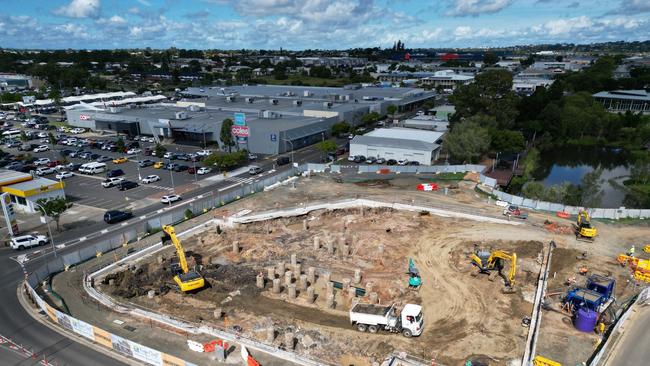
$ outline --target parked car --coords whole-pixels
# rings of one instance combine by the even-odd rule
[[[125,157],[121,157],[117,158],[114,158],[112,162],[116,164],[119,164],[127,162],[129,160]]]
[[[55,175],[55,178],[60,180],[72,177],[75,175],[72,172],[68,171],[62,171]]]
[[[133,155],[138,154],[142,152],[142,150],[138,148],[130,148],[132,149],[128,149],[126,152],[127,155]]]
[[[171,152],[166,152],[165,154],[164,152],[163,158],[173,160],[176,158],[175,154]]]
[[[58,160],[53,160],[55,161],[51,161],[46,164],[47,167],[49,167],[53,168],[61,164],[62,162]]]
[[[186,161],[190,160],[189,159],[188,155],[184,154],[177,154],[175,155],[176,159]]]
[[[376,161],[377,164],[384,164],[386,163],[386,159],[379,157],[381,158],[377,158]]]
[[[104,217],[104,221],[109,224],[111,224],[127,220],[133,217],[132,213],[131,212],[127,212],[115,210],[113,210],[105,212]]]
[[[33,152],[42,152],[50,150],[48,149],[50,148],[46,145],[40,145],[33,149]]]
[[[153,168],[157,169],[161,169],[163,166],[164,165],[163,162],[156,162],[153,164]]]
[[[361,155],[357,155],[356,157],[355,155],[354,162],[357,163],[362,163],[366,161],[366,160],[365,156]]]
[[[386,162],[387,165],[392,166],[396,165],[398,164],[397,160],[393,159],[388,159]]]
[[[249,153],[248,155],[248,159],[251,160],[255,160],[259,157],[255,154]]]
[[[121,169],[114,169],[107,172],[107,177],[109,178],[121,176],[125,174],[123,170]]]
[[[367,164],[372,164],[376,162],[378,160],[374,157],[371,156],[367,158],[366,161]]]
[[[252,175],[256,175],[262,173],[262,168],[258,166],[253,166],[249,168],[249,174]]]
[[[177,164],[173,167],[173,171],[177,172],[181,172],[186,171],[190,168],[186,165],[181,165]]]
[[[404,159],[399,159],[401,160],[397,160],[397,164],[402,166],[407,165],[408,165],[408,160]]]
[[[211,169],[206,167],[202,167],[197,170],[196,174],[200,175],[204,175],[210,173],[211,171]]]
[[[14,140],[10,140],[4,145],[8,148],[12,148],[19,147],[21,145],[20,141]]]
[[[142,179],[142,183],[147,184],[155,182],[160,180],[160,177],[157,175],[149,175]]]
[[[23,250],[32,247],[37,246],[44,245],[50,241],[46,236],[42,235],[23,235],[21,236],[13,237],[10,242],[11,248],[17,250]]]
[[[121,181],[117,186],[120,191],[123,191],[138,187],[140,185],[136,182],[130,181]]]
[[[421,164],[417,161],[410,161],[409,160],[408,165],[418,166]]]
[[[138,164],[141,167],[146,167],[154,165],[154,161],[147,159],[141,161],[139,161]]]
[[[193,166],[194,167],[189,167],[187,171],[190,174],[196,174],[197,170],[198,170],[197,168]]]
[[[51,167],[43,166],[38,168],[37,167],[35,174],[39,176],[55,173],[55,169]]]
[[[354,162],[355,158],[355,156],[353,155],[349,155],[347,159],[348,161],[353,162]]]
[[[207,156],[211,154],[212,154],[212,150],[207,149],[205,150],[201,150],[196,153],[197,155],[202,156]]]
[[[291,161],[289,157],[285,156],[281,156],[276,159],[276,164],[279,166],[285,165],[290,163]]]
[[[113,160],[110,157],[106,156],[100,156],[95,160],[98,162],[105,162]]]
[[[101,183],[102,187],[106,188],[110,188],[115,186],[124,181],[124,178],[120,177],[110,177],[112,178],[108,178]]]
[[[39,158],[34,161],[34,164],[38,166],[43,165],[49,164],[50,160],[49,158]]]
[[[181,196],[174,194],[170,195],[166,195],[161,198],[161,203],[166,204],[170,204],[177,201],[181,200]]]

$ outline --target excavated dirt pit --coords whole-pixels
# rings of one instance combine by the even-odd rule
[[[183,241],[189,257],[198,264],[209,286],[194,294],[182,294],[168,286],[172,281],[170,271],[173,250],[169,249],[153,261],[111,275],[104,280],[103,290],[148,308],[192,321],[203,321],[237,330],[246,335],[268,342],[270,328],[274,329],[273,345],[286,348],[284,333],[293,332],[297,340],[294,346],[298,352],[332,362],[361,365],[381,360],[394,350],[406,351],[413,355],[451,365],[473,360],[499,365],[521,357],[528,328],[522,326],[522,318],[530,315],[544,243],[537,241],[518,241],[513,239],[533,236],[520,236],[518,231],[534,229],[439,217],[421,213],[366,208],[360,209],[313,212],[306,216],[255,223],[224,230],[219,234],[213,229]],[[369,292],[376,292],[381,304],[419,303],[423,306],[425,330],[420,337],[408,339],[389,333],[367,334],[358,332],[349,325],[348,312],[353,301],[369,302]],[[518,268],[515,294],[502,294],[503,280],[498,277],[491,282],[486,275],[473,276],[470,255],[477,247],[518,253]],[[308,283],[315,289],[316,301],[310,304],[295,275],[291,281],[298,286],[297,299],[289,299],[284,275],[278,275],[280,263],[295,273],[291,263],[291,254],[295,254],[303,275],[310,267],[315,267],[316,283]],[[355,287],[368,290],[365,296],[350,298],[347,291],[336,289],[334,308],[328,308],[326,302],[326,272],[337,285],[350,279]],[[423,283],[419,292],[408,289],[408,258],[413,258],[422,276]],[[282,284],[281,293],[273,293],[268,267],[273,267]],[[261,273],[265,277],[265,288],[256,288],[256,276]],[[355,269],[361,270],[361,282],[354,284]],[[481,231],[483,241],[468,241],[465,237],[475,237]],[[242,250],[235,254],[232,249],[235,240]],[[146,296],[148,290],[156,290],[156,295],[151,299]],[[220,309],[224,316],[216,319],[214,309]],[[569,268],[578,262],[567,259]],[[315,236],[320,243],[317,250],[314,245]],[[328,243],[332,243],[333,254],[328,251]]]

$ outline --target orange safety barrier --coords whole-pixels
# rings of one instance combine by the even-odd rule
[[[217,345],[221,348],[228,349],[228,344],[224,342],[221,340],[214,340],[203,345],[204,349],[204,352],[208,353],[216,351],[215,350]]]
[[[390,169],[386,168],[381,168],[383,169],[379,169],[377,173],[380,174],[388,174],[392,171]]]
[[[556,212],[557,217],[564,218],[569,218],[570,216],[570,214],[565,212]]]
[[[247,365],[250,366],[260,366],[260,363],[254,359],[251,355],[248,355],[247,361]]]

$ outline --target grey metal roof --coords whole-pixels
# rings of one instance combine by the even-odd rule
[[[650,101],[650,94],[644,90],[619,90],[615,91],[603,91],[592,95],[595,98],[599,98],[597,97],[603,98],[620,99],[642,101]]]
[[[50,186],[59,182],[45,178],[35,178],[35,179],[28,181],[23,182],[14,184],[10,186],[13,189],[24,191],[28,191],[28,190],[40,188],[44,186]]]
[[[351,144],[357,144],[393,148],[406,149],[424,151],[430,152],[434,150],[437,145],[432,143],[427,143],[422,141],[383,137],[376,137],[359,135],[361,136],[356,136],[352,139]]]

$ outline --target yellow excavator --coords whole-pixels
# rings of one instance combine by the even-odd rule
[[[490,275],[490,280],[494,280],[493,274],[496,273],[500,275],[504,278],[505,284],[504,293],[511,293],[515,292],[515,287],[516,263],[517,257],[516,253],[510,254],[500,250],[492,251],[477,249],[471,257],[471,262],[473,266],[477,267],[478,271],[472,274],[477,275],[480,273],[486,273]],[[504,261],[509,262],[509,270],[507,276],[502,274],[502,270],[504,267]]]
[[[189,270],[184,250],[180,242],[175,233],[174,227],[170,225],[163,225],[162,229],[165,234],[162,239],[163,243],[170,239],[175,248],[179,262],[176,267],[172,266],[172,269],[175,274],[173,279],[183,293],[199,289],[205,287],[205,280],[195,269]]]
[[[590,221],[590,217],[587,211],[581,210],[578,215],[577,219],[576,228],[576,237],[578,240],[593,241],[598,233],[596,228],[592,225]]]

